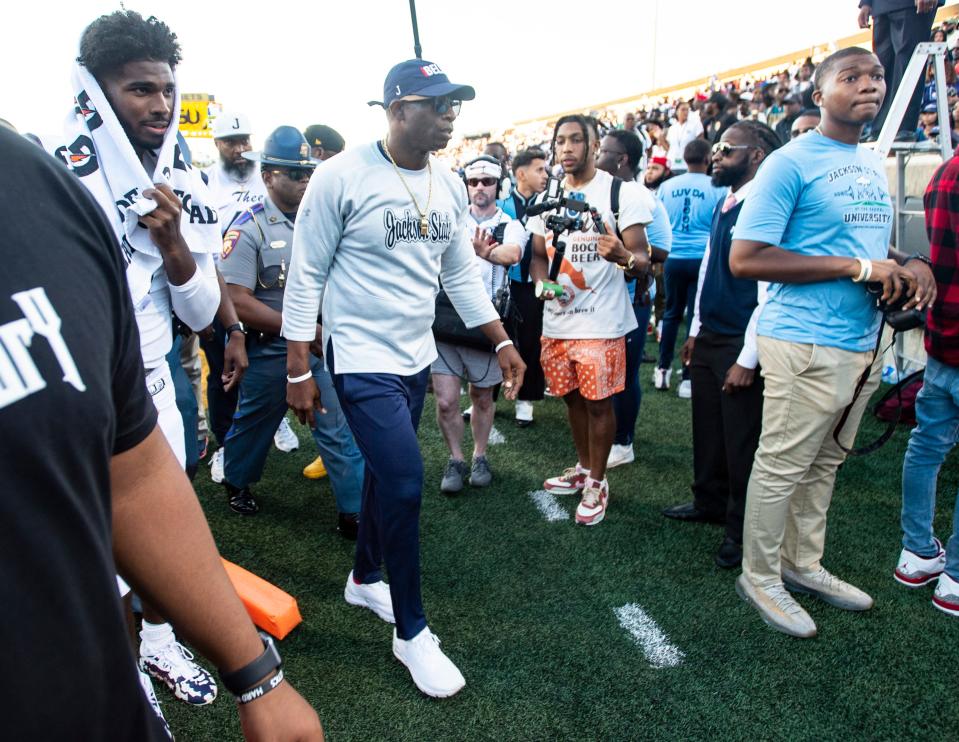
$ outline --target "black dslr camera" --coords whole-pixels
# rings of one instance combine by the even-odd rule
[[[882,300],[883,286],[881,282],[872,281],[865,284],[866,290],[875,297],[876,305],[883,315],[885,323],[891,327],[895,332],[904,332],[924,326],[925,320],[924,312],[914,308],[907,310],[903,308],[910,298],[904,295],[899,297],[896,301],[890,304]]]

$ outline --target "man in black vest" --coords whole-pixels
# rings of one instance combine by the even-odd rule
[[[759,122],[743,121],[731,126],[713,148],[713,185],[731,188],[724,202],[714,212],[709,241],[700,270],[696,309],[689,337],[681,351],[682,362],[691,370],[694,462],[693,501],[665,509],[664,516],[682,521],[701,521],[725,524],[725,538],[714,559],[718,567],[731,568],[741,564],[743,520],[747,484],[762,425],[763,381],[757,373],[756,324],[765,296],[766,284],[733,277],[728,266],[733,229],[756,172],[766,156],[780,145],[774,130]]]

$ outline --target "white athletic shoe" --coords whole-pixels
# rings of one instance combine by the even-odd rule
[[[653,378],[654,387],[658,390],[669,391],[672,369],[655,368]]]
[[[932,600],[934,606],[948,614],[959,617],[959,582],[950,577],[951,576],[944,571],[939,578]]]
[[[440,641],[426,626],[417,636],[409,640],[402,640],[398,638],[394,629],[393,644],[393,654],[409,670],[414,683],[420,691],[427,695],[438,698],[444,698],[452,696],[461,690],[465,685],[465,679],[455,665],[440,649]]]
[[[897,566],[894,572],[894,579],[907,587],[913,588],[925,585],[938,579],[944,570],[946,558],[945,550],[939,540],[935,539],[938,550],[936,556],[924,558],[904,548],[901,552]]]
[[[372,611],[385,622],[395,625],[395,620],[389,587],[386,583],[381,580],[375,583],[367,584],[357,584],[353,578],[352,570],[348,576],[344,592],[344,597],[347,603],[356,606],[367,608]]]
[[[299,448],[299,441],[297,435],[292,429],[286,417],[284,417],[281,421],[277,430],[274,436],[274,443],[277,449],[285,453],[291,452]]]
[[[632,444],[623,445],[613,444],[607,461],[607,470],[622,465],[632,463],[635,459],[634,450]]]
[[[533,421],[533,402],[518,400],[515,405],[515,420],[519,423],[526,423],[527,425]]]
[[[686,399],[691,399],[691,381],[687,379],[688,380],[682,380],[678,388],[677,394],[679,398]]]
[[[224,478],[224,449],[221,447],[212,454],[209,464],[211,480],[215,483],[219,484],[223,482]]]

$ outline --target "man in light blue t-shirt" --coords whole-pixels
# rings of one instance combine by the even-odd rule
[[[909,304],[923,309],[936,294],[930,268],[888,248],[893,214],[881,158],[858,144],[864,125],[876,116],[885,94],[884,70],[873,53],[853,46],[830,55],[817,69],[813,97],[823,113],[819,128],[789,143],[765,159],[734,229],[729,265],[734,276],[770,281],[767,301],[758,321],[758,353],[765,383],[762,431],[748,486],[743,539],[743,573],[737,581],[737,593],[759,611],[767,625],[800,638],[816,635],[816,624],[787,591],[811,594],[838,608],[861,611],[872,607],[872,597],[835,577],[822,567],[827,512],[837,471],[853,441],[866,403],[880,378],[873,372],[857,398],[857,381],[873,366],[880,318],[875,297],[866,291],[865,281],[880,282],[884,298],[910,297]],[[837,443],[832,432],[848,407],[848,415]]]
[[[678,329],[685,311],[688,334],[694,311],[699,269],[709,237],[713,213],[726,194],[727,189],[713,186],[707,171],[710,159],[710,145],[705,139],[697,138],[686,145],[684,156],[688,171],[669,180],[660,187],[657,194],[664,204],[669,215],[672,232],[672,247],[664,266],[664,277],[666,308],[662,321],[659,359],[654,375],[654,384],[657,389],[668,391]],[[685,398],[691,397],[688,367],[684,366],[678,396]]]

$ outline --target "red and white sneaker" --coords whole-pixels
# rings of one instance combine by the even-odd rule
[[[894,574],[894,579],[905,586],[912,588],[920,587],[938,579],[945,567],[945,549],[937,538],[935,542],[938,548],[938,552],[935,556],[927,558],[922,557],[906,549],[902,549]]]
[[[599,523],[604,519],[609,497],[608,484],[605,479],[601,482],[590,478],[585,485],[581,501],[576,510],[575,517],[575,523],[582,525],[591,526]]]
[[[576,466],[565,469],[561,475],[549,478],[544,483],[544,489],[551,493],[559,495],[571,494],[575,494],[583,491],[586,483],[587,474],[577,462]]]
[[[939,609],[951,615],[959,617],[959,582],[954,579],[947,573],[943,572],[939,577],[937,586],[934,592],[932,600],[934,606]]]

